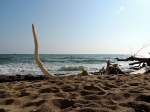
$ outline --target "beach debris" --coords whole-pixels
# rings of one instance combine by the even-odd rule
[[[90,74],[86,71],[88,70],[85,70],[84,68],[80,69],[83,71],[78,75],[85,76],[89,75]]]
[[[128,64],[134,66],[129,68],[137,71],[135,71],[130,73],[131,74],[141,74],[150,72],[150,58],[138,57],[137,54],[147,47],[150,46],[150,43],[149,43],[145,45],[140,48],[135,54],[130,56],[130,57],[124,59],[116,58],[114,58],[118,60],[116,61],[135,61],[131,63]]]
[[[108,74],[124,74],[124,72],[119,68],[118,64],[112,64],[110,60],[108,60],[107,63],[106,69],[105,73]]]
[[[93,72],[90,74],[97,75],[101,75],[108,74],[106,75],[111,74],[117,74],[115,75],[120,74],[125,74],[119,67],[119,65],[111,62],[112,61],[108,60],[107,63],[106,67],[102,67],[98,72]]]
[[[130,73],[131,74],[141,74],[150,72],[150,58],[142,58],[134,56],[131,56],[125,59],[116,58],[118,62],[119,61],[135,61],[131,63],[129,63],[129,65],[133,65],[134,66],[129,68],[137,71],[135,71]]]
[[[38,34],[37,30],[35,26],[35,25],[32,24],[32,30],[34,41],[35,49],[34,54],[34,58],[36,63],[44,75],[49,77],[50,76],[52,75],[48,72],[47,68],[45,68],[42,62],[41,62],[38,49],[39,49],[38,35]]]
[[[145,65],[150,66],[150,58],[140,58],[135,56],[131,56],[125,59],[121,59],[117,58],[114,58],[118,60],[116,61],[137,61],[129,64],[129,65],[142,64],[144,68]]]
[[[91,72],[91,74],[96,75],[101,75],[105,74],[106,70],[104,66],[103,66],[100,70],[95,72]]]
[[[105,73],[105,67],[102,67],[99,71],[100,76],[101,75]]]
[[[101,75],[108,74],[106,75],[111,74],[116,74],[114,75],[121,74],[125,74],[119,67],[119,65],[115,63],[113,63],[109,60],[107,60],[107,64],[106,67],[102,67],[98,72],[91,72],[91,74],[96,75]]]
[[[18,75],[0,75],[0,83],[3,82],[8,82],[17,81],[21,81],[25,80],[29,81],[32,80],[30,81],[35,80],[42,80],[47,79],[42,75],[33,75],[29,74],[25,75],[21,75],[17,74]]]

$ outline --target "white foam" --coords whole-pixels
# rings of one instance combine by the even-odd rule
[[[58,64],[50,63],[44,63],[44,64],[48,70],[51,74],[72,74],[81,72],[82,67],[83,68],[87,70],[89,72],[91,72],[100,71],[98,70],[104,66],[106,66],[106,63],[98,64],[73,64],[57,63]],[[4,64],[0,65],[0,74],[5,74],[14,75],[19,74],[23,75],[28,74],[34,74],[41,75],[42,73],[39,68],[38,68],[36,64],[32,63],[28,64],[30,63],[12,63],[8,64]],[[125,69],[127,65],[124,63],[121,64],[126,66],[125,67]],[[122,65],[121,68],[124,68]]]
[[[22,74],[20,75],[29,74],[41,74],[40,70],[37,68],[39,67],[37,67],[33,64],[23,63],[25,64],[19,63],[15,64],[13,63],[9,63],[11,64],[6,64],[0,65],[0,74],[7,74],[11,75]]]
[[[62,64],[56,64],[44,63],[44,64],[49,71],[49,72],[53,74],[58,73],[74,73],[72,72],[76,73],[80,72],[82,68],[83,68],[89,71],[94,71],[99,70],[102,66],[103,65],[89,64],[66,64],[68,65]],[[42,74],[40,70],[36,65],[32,63],[33,64],[29,63],[31,64],[27,63],[9,63],[11,64],[6,64],[0,65],[0,74],[7,74],[11,75],[22,74],[20,75],[29,74],[38,74],[36,75]]]

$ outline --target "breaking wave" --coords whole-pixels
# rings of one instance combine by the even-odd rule
[[[108,58],[113,60],[115,56],[116,57],[124,58],[124,55],[101,55],[95,54],[91,55],[85,54],[76,54],[72,55],[70,54],[64,55],[52,54],[54,55],[48,54],[41,54],[40,57],[43,63],[47,68],[49,72],[53,74],[58,73],[68,73],[72,72],[75,73],[79,71],[84,68],[85,69],[89,71],[94,71],[98,70],[105,65]],[[34,61],[34,56],[31,54],[0,54],[0,74],[41,74],[41,72],[37,66]]]
[[[61,67],[61,68],[57,70],[59,71],[81,71],[81,70],[86,68],[82,66],[81,66],[64,66],[66,67]]]

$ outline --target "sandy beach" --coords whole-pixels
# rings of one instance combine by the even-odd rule
[[[0,0],[0,112],[150,112],[150,13],[150,0]]]
[[[25,81],[5,82],[0,84],[0,112],[150,112],[150,74],[143,74],[141,75],[103,75],[95,76],[97,75],[85,76],[66,76],[62,77],[50,78],[46,80]]]

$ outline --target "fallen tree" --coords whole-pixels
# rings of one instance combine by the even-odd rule
[[[134,66],[129,68],[132,69],[137,70],[139,71],[132,72],[137,74],[140,73],[145,73],[149,72],[150,68],[149,70],[150,66],[150,58],[140,58],[135,56],[131,56],[129,57],[124,59],[116,58],[117,61],[130,61],[133,63],[129,63],[129,65],[133,65]],[[132,62],[133,60],[134,62]]]
[[[133,65],[138,64],[143,66],[141,67],[143,67],[147,66],[145,65],[150,66],[150,58],[141,58],[133,56],[131,56],[125,59],[121,59],[117,58],[116,57],[117,61],[136,61],[132,63],[129,63],[129,65]]]
[[[117,61],[138,61],[138,63],[135,63],[135,64],[142,63],[146,63],[149,67],[150,65],[150,58],[140,58],[133,56],[131,56],[125,59],[121,59],[117,58],[116,57]],[[135,65],[134,64],[134,63],[131,64]]]

